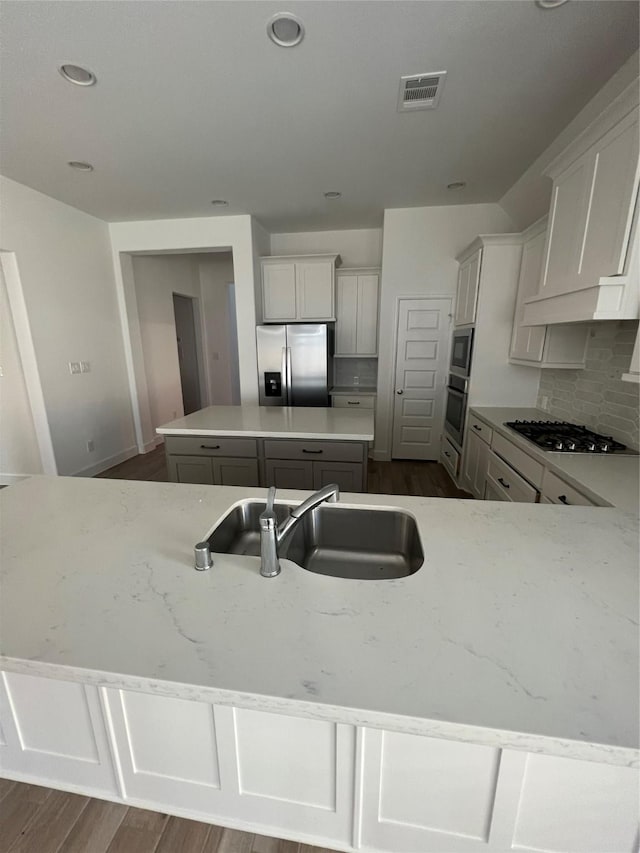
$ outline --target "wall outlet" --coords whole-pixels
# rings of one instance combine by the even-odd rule
[[[173,410],[173,413],[172,418],[175,419],[177,418],[177,410]]]
[[[541,399],[541,405],[544,410],[548,410],[549,408],[549,397],[547,396],[542,396]]]
[[[359,385],[359,376],[354,376],[353,379],[353,385]]]
[[[87,373],[91,371],[91,366],[89,361],[81,361],[80,364],[81,372],[83,373]]]
[[[81,373],[81,367],[79,362],[69,362],[69,372],[73,375]]]
[[[87,451],[90,453],[95,451],[95,444],[94,440],[88,440],[87,443]]]

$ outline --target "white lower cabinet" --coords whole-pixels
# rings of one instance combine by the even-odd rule
[[[97,688],[88,685],[10,672],[0,673],[0,775],[109,798],[119,793],[114,772]]]
[[[638,770],[550,756],[543,756],[435,738],[367,729],[361,730],[362,780],[362,805],[360,840],[363,849],[400,853],[464,853],[469,850],[502,853],[512,849],[553,853],[634,853],[637,829]]]
[[[351,726],[227,706],[120,690],[104,689],[105,698],[126,801],[152,808],[183,811],[195,819],[207,819],[255,828],[266,834],[312,838],[319,842],[351,843],[354,776],[354,730]]]
[[[489,445],[478,435],[471,431],[471,426],[467,432],[464,450],[464,478],[463,485],[473,494],[476,499],[483,499],[484,495],[490,449]]]
[[[425,736],[360,727],[333,722],[108,687],[101,688],[23,674],[3,673],[0,688],[0,775],[264,834],[343,850],[370,853],[505,853],[510,850],[553,853],[635,853],[637,840],[638,770]]]

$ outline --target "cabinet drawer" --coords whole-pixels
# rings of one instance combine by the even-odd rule
[[[547,498],[550,503],[581,506],[597,506],[597,504],[586,497],[559,477],[550,471],[546,471],[544,477],[542,486],[543,496]]]
[[[266,440],[264,444],[265,458],[270,459],[291,459],[313,461],[333,461],[360,462],[364,461],[363,445],[355,442],[338,442],[313,440],[309,441],[297,440]]]
[[[257,448],[255,439],[224,437],[211,437],[202,435],[200,436],[165,436],[165,450],[169,454],[216,456],[251,457],[257,457]]]
[[[459,466],[460,455],[456,448],[452,445],[446,437],[443,438],[440,461],[449,472],[453,479],[456,480]]]
[[[538,491],[492,451],[489,457],[489,461],[487,477],[494,487],[502,491],[505,499],[515,502],[525,502],[536,503]]]
[[[469,419],[469,430],[475,434],[476,434],[488,444],[491,444],[493,433],[492,428],[478,418],[470,414]]]
[[[337,396],[332,396],[332,406],[338,408],[349,408],[374,409],[375,399],[374,395],[367,395]]]
[[[538,462],[501,435],[494,433],[491,446],[494,452],[503,459],[524,478],[539,489],[541,485],[544,471],[544,466]]]

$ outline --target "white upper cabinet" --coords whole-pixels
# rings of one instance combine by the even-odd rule
[[[377,356],[379,270],[355,270],[341,271],[336,275],[336,342],[335,355]]]
[[[472,255],[461,262],[459,270],[455,314],[455,327],[475,324],[482,255],[482,249],[478,249]]]
[[[543,265],[547,220],[545,216],[523,233],[523,245],[510,354],[510,360],[514,363],[538,367],[583,369],[588,335],[588,327],[584,325],[548,326],[524,326],[523,319],[526,299],[537,294]]]
[[[299,257],[267,257],[261,259],[262,273],[263,322],[310,322],[335,320],[334,295],[335,269],[340,261],[339,255],[320,255]]]
[[[634,318],[638,316],[638,292],[632,246],[634,239],[634,219],[639,177],[637,92],[631,94],[617,105],[617,121],[612,125],[612,119],[600,118],[550,166],[548,173],[553,179],[551,207],[539,289],[524,300],[523,322],[538,325],[606,319]]]

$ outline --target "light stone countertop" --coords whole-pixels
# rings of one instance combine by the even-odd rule
[[[533,408],[470,407],[470,410],[528,454],[539,461],[587,497],[601,505],[609,505],[637,515],[640,502],[640,456],[551,452],[543,450],[508,427],[504,426],[504,422],[518,420],[558,420],[546,412]]]
[[[198,573],[192,568],[193,546],[236,501],[264,495],[264,490],[101,479],[34,477],[0,491],[2,527],[1,667],[9,670],[378,727],[622,765],[638,763],[638,522],[616,509],[565,507],[377,495],[342,495],[343,504],[403,507],[416,518],[426,557],[423,567],[409,578],[385,581],[345,580],[313,574],[284,559],[277,579],[261,578],[258,558],[216,555],[213,570]],[[302,500],[307,493],[282,491],[280,500]]]
[[[325,407],[266,407],[255,405],[236,406],[211,406],[158,427],[155,432],[164,435],[253,436],[263,438],[291,438],[331,440],[374,441],[374,411],[341,409]]]

